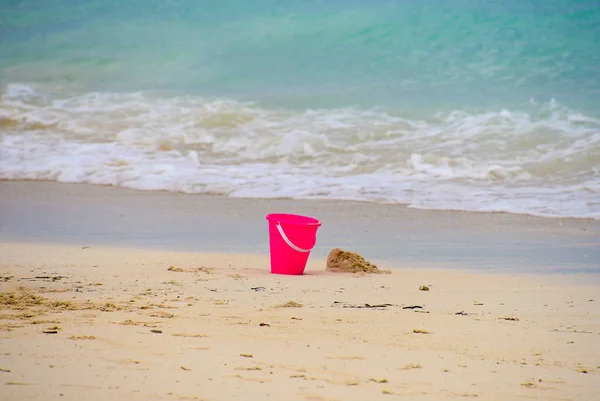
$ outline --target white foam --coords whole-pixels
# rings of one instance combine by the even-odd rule
[[[333,198],[409,204],[418,208],[513,212],[539,215],[600,218],[600,121],[567,109],[555,102],[542,106],[536,113],[502,110],[477,114],[457,111],[423,120],[409,119],[377,110],[352,109],[295,111],[265,109],[250,103],[194,97],[167,97],[142,93],[91,93],[72,96],[41,91],[27,85],[9,84],[4,92],[0,108],[2,139],[0,143],[0,179],[36,179],[113,185],[148,190],[161,190],[249,197]]]

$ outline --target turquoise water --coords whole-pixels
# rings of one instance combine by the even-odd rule
[[[258,1],[60,0],[1,1],[0,6],[0,63],[3,98],[0,108],[2,138],[0,178],[87,182],[153,189],[259,197],[330,197],[410,204],[415,207],[505,211],[555,216],[599,217],[600,211],[600,1],[544,1],[406,0]]]
[[[404,108],[456,108],[507,107],[526,104],[532,99],[545,103],[554,98],[566,106],[597,111],[600,97],[600,2],[566,0],[549,2],[541,0],[484,2],[470,0],[430,1],[230,1],[162,1],[158,0],[90,1],[42,0],[36,1],[3,1],[0,50],[6,79],[78,85],[93,90],[138,90],[157,89],[185,93],[214,94],[303,106],[400,106]]]

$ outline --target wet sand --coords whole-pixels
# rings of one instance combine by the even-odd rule
[[[339,247],[359,252],[369,259],[412,267],[467,269],[481,272],[600,273],[600,221],[588,219],[560,219],[493,213],[475,213],[410,209],[404,206],[325,200],[245,199],[134,190],[93,185],[0,181],[0,242],[21,242],[62,243],[82,245],[96,244],[114,246],[197,252],[211,252],[268,255],[268,247],[266,214],[280,212],[304,214],[321,220],[317,244],[311,255],[324,259],[332,248]]]

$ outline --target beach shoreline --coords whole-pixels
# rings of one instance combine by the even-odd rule
[[[0,241],[95,245],[179,251],[268,255],[268,243],[266,214],[278,212],[296,213],[319,218],[322,223],[312,255],[322,259],[335,247],[356,251],[371,260],[402,266],[461,269],[495,272],[508,272],[577,274],[600,273],[600,221],[590,219],[546,218],[500,213],[419,210],[397,205],[324,200],[256,199],[137,190],[84,184],[66,184],[50,182],[0,181]]]
[[[350,2],[200,2],[191,0],[130,2],[6,1],[0,7],[0,365],[0,401],[296,400],[300,401],[479,400],[597,401],[600,394],[600,70],[600,9],[595,2],[354,1]],[[287,269],[293,256],[309,256],[302,275],[273,275],[271,253],[273,234]],[[275,225],[267,216],[280,213],[309,216],[319,221],[315,245],[299,226]],[[351,254],[365,269],[350,273],[339,259]]]

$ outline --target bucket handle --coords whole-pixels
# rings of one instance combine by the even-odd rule
[[[292,243],[283,230],[282,226],[281,226],[280,222],[276,222],[276,226],[282,238],[286,243],[289,246],[296,251],[306,253],[311,251],[312,247],[308,249],[304,249],[299,247]]]

